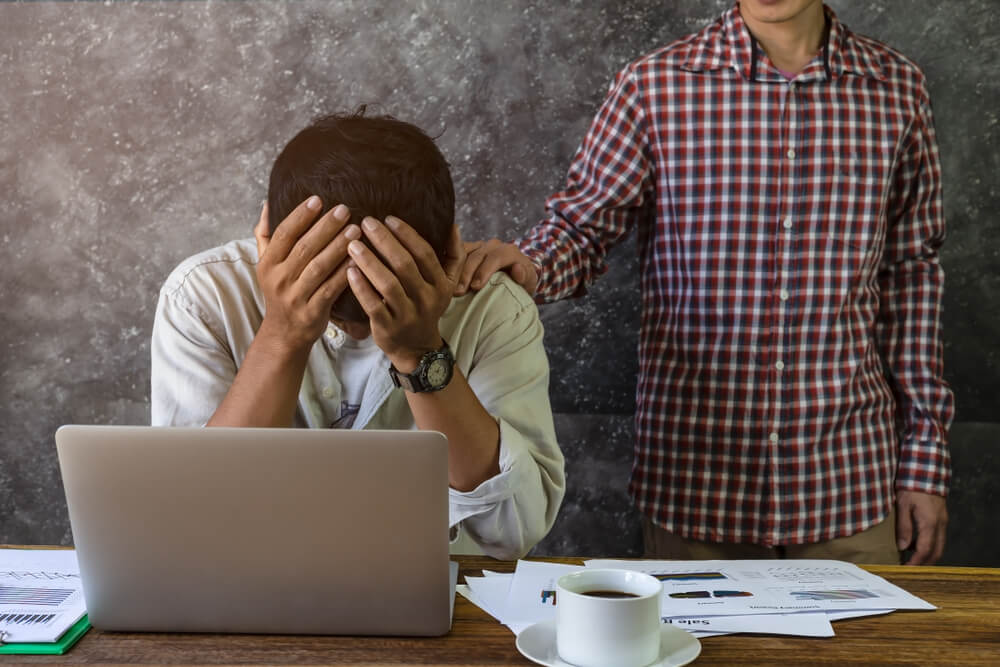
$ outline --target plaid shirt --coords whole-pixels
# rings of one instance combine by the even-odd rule
[[[943,276],[936,252],[944,237],[939,159],[925,79],[914,63],[879,42],[853,34],[827,9],[828,33],[824,48],[791,82],[783,77],[750,35],[736,6],[707,28],[633,62],[619,73],[570,167],[566,188],[547,201],[548,217],[517,244],[540,267],[539,303],[578,296],[605,271],[607,250],[637,228],[642,300],[634,466],[629,490],[638,508],[666,529],[692,539],[773,545],[817,542],[856,533],[884,520],[897,488],[946,495],[950,464],[946,438],[954,400],[942,377],[940,317]]]

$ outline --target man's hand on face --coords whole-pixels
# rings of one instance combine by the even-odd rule
[[[361,241],[352,241],[348,247],[354,266],[347,268],[347,279],[356,297],[368,316],[374,341],[399,371],[406,373],[414,371],[423,354],[440,348],[442,341],[438,327],[439,320],[449,304],[464,262],[465,254],[457,226],[453,226],[443,265],[429,244],[402,220],[389,215],[383,223],[369,216],[361,222],[365,236],[385,259],[388,267]]]
[[[255,231],[258,253],[257,276],[265,298],[266,312],[258,334],[282,352],[293,353],[305,351],[322,335],[328,324],[332,305],[347,286],[347,247],[350,242],[361,237],[361,230],[355,225],[347,225],[350,213],[346,206],[338,205],[316,220],[323,204],[318,197],[310,197],[287,216],[272,235],[268,235],[268,211],[265,203]]]

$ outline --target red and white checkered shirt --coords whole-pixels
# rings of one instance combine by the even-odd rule
[[[879,42],[853,34],[827,9],[828,39],[818,56],[790,82],[782,75],[748,33],[737,6],[705,29],[637,60],[619,73],[571,165],[565,189],[547,200],[548,217],[517,243],[541,267],[538,302],[578,296],[605,271],[607,250],[637,228],[642,300],[635,455],[630,491],[639,509],[668,530],[692,539],[773,545],[818,542],[859,532],[885,519],[896,488],[946,495],[950,463],[946,440],[954,399],[942,376],[940,321],[943,275],[936,253],[944,237],[939,158],[925,78],[912,62]]]

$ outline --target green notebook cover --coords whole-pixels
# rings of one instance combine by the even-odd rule
[[[91,627],[88,616],[85,615],[65,632],[57,641],[49,643],[18,643],[0,644],[0,654],[36,654],[59,655],[67,652]]]

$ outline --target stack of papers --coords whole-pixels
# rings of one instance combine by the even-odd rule
[[[31,653],[62,654],[89,629],[76,555],[73,550],[0,549],[0,653]]]
[[[822,637],[835,635],[831,622],[848,618],[884,614],[897,610],[932,610],[936,607],[881,578],[847,562],[828,560],[731,560],[679,561],[589,560],[583,567],[531,561],[518,561],[514,574],[503,574],[484,571],[484,577],[466,577],[467,585],[458,587],[459,592],[518,634],[530,625],[554,619],[557,601],[555,581],[564,574],[586,568],[614,568],[641,571],[656,577],[663,583],[662,620],[702,637],[736,633],[754,633]]]

